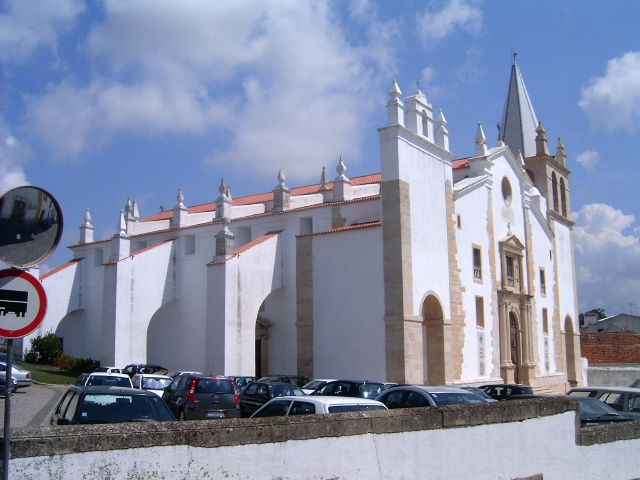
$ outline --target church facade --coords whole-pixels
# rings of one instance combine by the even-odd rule
[[[379,129],[381,172],[350,178],[341,158],[331,181],[324,169],[318,184],[290,188],[282,170],[272,191],[235,199],[223,179],[215,202],[188,207],[179,191],[175,208],[141,219],[136,201],[129,201],[120,216],[119,231],[111,239],[95,240],[88,210],[71,261],[41,276],[50,301],[47,316],[36,335],[54,332],[63,338],[65,354],[98,360],[104,365],[151,362],[171,368],[233,375],[300,374],[310,377],[357,378],[419,384],[475,384],[497,381],[526,383],[544,390],[562,391],[581,381],[578,317],[568,168],[561,140],[551,155],[543,125],[537,121],[518,66],[514,60],[498,144],[488,146],[482,126],[478,125],[474,156],[457,159],[450,150],[446,119],[442,113],[436,114],[422,91],[405,98],[394,81],[387,106],[387,125]]]

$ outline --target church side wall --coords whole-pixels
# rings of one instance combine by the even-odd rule
[[[466,315],[464,355],[463,368],[461,382],[472,382],[491,378],[493,349],[500,347],[492,344],[493,326],[491,304],[492,300],[493,282],[490,269],[489,250],[492,246],[489,240],[487,231],[488,191],[484,185],[457,199],[455,204],[456,214],[460,216],[460,228],[456,227],[456,236],[460,274],[464,287],[463,302]],[[474,278],[473,248],[479,248],[481,253],[481,279]],[[482,298],[484,318],[484,327],[477,325],[476,302],[477,297]]]
[[[382,256],[382,227],[373,227],[364,229],[313,236],[313,248],[314,358],[314,375],[318,378],[362,378],[380,382],[386,379],[383,273]]]

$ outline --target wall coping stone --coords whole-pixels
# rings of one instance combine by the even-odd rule
[[[410,431],[448,429],[513,422],[577,411],[578,402],[567,397],[558,396],[481,404],[347,413],[343,414],[193,421],[184,422],[134,423],[58,426],[35,428],[17,428],[11,430],[11,458],[23,458],[100,451],[184,445],[207,448],[253,444],[275,443],[288,441],[357,435],[399,433]],[[578,444],[590,445],[640,437],[640,421],[611,426],[607,425],[579,429],[579,416],[576,414],[576,440]]]

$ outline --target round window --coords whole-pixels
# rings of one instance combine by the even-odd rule
[[[512,191],[510,183],[507,178],[508,177],[504,177],[502,180],[502,192],[503,198],[506,204],[510,206],[512,199]]]

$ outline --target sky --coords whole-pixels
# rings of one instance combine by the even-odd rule
[[[19,185],[32,184],[48,190],[61,204],[65,225],[60,247],[41,267],[42,273],[72,258],[67,246],[77,243],[85,209],[90,209],[97,239],[108,238],[116,231],[120,212],[129,198],[137,200],[143,218],[175,205],[178,188],[184,192],[186,205],[207,203],[217,199],[219,182],[224,177],[234,197],[273,190],[279,169],[284,169],[289,187],[319,182],[323,165],[332,174],[341,155],[351,177],[380,171],[377,127],[385,126],[388,91],[395,78],[406,96],[420,88],[447,119],[452,151],[460,158],[473,153],[477,123],[483,124],[490,146],[496,142],[514,52],[538,118],[544,123],[553,153],[557,137],[562,137],[568,155],[580,313],[599,307],[609,314],[640,313],[640,206],[638,199],[640,128],[640,2],[573,0],[508,1],[504,0],[257,1],[153,0],[11,0],[0,3],[0,194]]]

